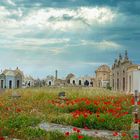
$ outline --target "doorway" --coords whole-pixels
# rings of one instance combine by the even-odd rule
[[[85,86],[89,86],[89,81],[87,79],[84,83]]]
[[[49,81],[49,86],[51,86],[51,81]]]
[[[73,85],[75,85],[75,80],[73,80]]]
[[[4,88],[3,84],[4,86],[4,81],[2,79],[1,81],[1,88]]]
[[[21,81],[17,80],[17,88],[21,87],[20,86],[20,82]]]
[[[79,85],[81,85],[81,80],[79,80]]]
[[[9,87],[11,90],[12,86],[12,80],[10,80],[9,83]]]
[[[125,91],[125,78],[123,78],[123,91]]]

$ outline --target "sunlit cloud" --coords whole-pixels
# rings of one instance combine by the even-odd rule
[[[111,22],[112,22],[113,18],[117,17],[116,16],[116,13],[115,13],[108,8],[101,8],[97,7],[91,8],[85,7],[81,7],[74,9],[67,9],[69,8],[59,9],[53,8],[41,9],[35,10],[37,9],[30,10],[30,12],[22,18],[19,20],[8,18],[7,17],[7,16],[14,15],[21,17],[23,13],[21,9],[19,7],[17,10],[9,11],[10,10],[3,8],[5,7],[0,7],[2,12],[1,11],[0,15],[3,16],[3,20],[0,23],[0,25],[4,25],[5,23],[5,26],[13,28],[18,27],[31,27],[29,26],[44,28],[48,28],[52,30],[60,30],[65,31],[68,29],[84,28],[84,25],[90,25],[90,26],[94,25],[107,24]]]

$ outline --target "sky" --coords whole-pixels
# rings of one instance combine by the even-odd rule
[[[27,75],[31,75],[36,78],[42,78],[48,75],[54,75],[56,68],[58,71],[58,77],[64,77],[71,72],[78,76],[89,75],[94,75],[96,70],[100,65],[105,64],[112,66],[114,59],[118,57],[119,53],[124,54],[124,50],[128,50],[129,56],[133,63],[140,64],[140,0],[0,0],[0,69],[14,69],[18,67]]]

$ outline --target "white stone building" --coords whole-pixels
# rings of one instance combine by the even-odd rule
[[[6,69],[3,71],[2,72],[0,75],[0,87],[1,89],[6,88],[10,89],[17,88],[21,88],[22,87],[23,73],[22,71],[18,69],[18,66],[15,70],[7,69]]]
[[[46,85],[49,86],[54,86],[55,84],[55,80],[54,76],[50,76],[52,75],[48,76],[47,76],[45,80]]]
[[[96,75],[96,79],[95,77],[96,85],[96,87],[103,88],[107,88],[110,84],[110,80],[111,70],[109,66],[107,65],[102,65],[95,71]]]
[[[112,89],[115,91],[127,92],[128,83],[127,74],[127,70],[129,66],[133,65],[132,61],[129,59],[127,51],[125,51],[125,54],[123,58],[121,54],[120,54],[118,59],[115,59],[114,64],[112,66],[112,78],[111,76],[112,82]]]
[[[74,86],[93,86],[93,82],[92,77],[88,76],[78,77],[73,76],[70,80],[70,84]]]
[[[24,88],[30,87],[34,87],[35,85],[35,81],[33,77],[31,76],[24,76],[22,86]]]
[[[128,82],[127,86],[128,84],[127,89],[127,93],[134,93],[136,89],[137,90],[140,92],[140,65],[132,65],[130,66],[129,66],[127,70],[127,76]]]
[[[112,89],[115,91],[123,92],[128,93],[134,93],[136,89],[139,93],[140,91],[140,66],[135,64],[133,64],[133,62],[129,59],[127,51],[125,51],[125,54],[123,58],[121,54],[120,54],[119,58],[115,60],[115,61],[112,67],[111,81]]]

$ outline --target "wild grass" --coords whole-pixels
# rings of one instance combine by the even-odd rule
[[[1,112],[0,121],[0,127],[2,130],[0,134],[0,135],[4,136],[7,135],[10,137],[22,138],[27,139],[27,135],[31,140],[33,137],[33,135],[37,137],[45,137],[50,136],[50,134],[40,130],[32,129],[30,128],[37,126],[37,124],[44,121],[68,125],[72,125],[79,126],[78,123],[79,123],[78,118],[75,122],[71,114],[73,107],[73,111],[80,109],[80,106],[76,107],[70,106],[65,106],[66,104],[62,102],[61,105],[64,105],[64,107],[58,107],[53,104],[50,103],[51,100],[57,101],[58,99],[58,93],[64,91],[66,94],[66,98],[69,100],[73,100],[81,98],[84,98],[90,100],[94,100],[98,98],[103,98],[104,96],[107,100],[109,98],[107,97],[121,98],[130,100],[130,96],[120,93],[119,93],[104,89],[93,88],[71,87],[48,87],[44,88],[29,88],[25,89],[7,90],[2,94],[0,94],[0,114]],[[18,99],[16,99],[12,97],[13,92],[14,93],[22,96]],[[100,123],[100,127],[98,124],[99,129],[104,129]],[[126,110],[127,107],[124,105],[123,109]],[[88,110],[89,108],[92,112],[93,107],[89,107]],[[89,124],[90,124],[90,120],[86,120]],[[82,121],[85,122],[84,118],[82,118]],[[83,127],[82,123],[79,127]],[[84,108],[88,107],[84,105],[83,108]],[[131,114],[129,120],[131,121]],[[93,117],[89,116],[89,119]],[[34,134],[30,136],[30,133]],[[128,109],[130,112],[128,113],[132,112]],[[52,135],[51,133],[51,137],[53,137]],[[115,125],[115,122],[114,124],[111,125]],[[112,128],[112,126],[109,127]],[[104,115],[103,113],[102,116]]]

